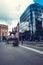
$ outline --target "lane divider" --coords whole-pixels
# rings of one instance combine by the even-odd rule
[[[43,55],[43,51],[36,50],[36,49],[24,46],[20,45],[19,46],[21,47],[32,51]]]

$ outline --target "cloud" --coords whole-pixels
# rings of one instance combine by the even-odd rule
[[[21,14],[22,14],[27,7],[28,6],[32,3],[33,3],[33,0],[0,0],[0,24],[1,22],[4,23],[8,24],[9,28],[11,28],[17,24],[19,22]],[[15,23],[15,24],[14,25],[14,23]]]
[[[9,31],[13,30],[11,29],[15,27],[16,27],[18,22],[16,20],[14,21],[13,19],[11,25],[9,25]]]
[[[6,19],[4,20],[9,19],[16,19],[17,21],[18,18],[28,5],[32,3],[34,1],[32,0],[0,0],[0,18],[2,19]]]
[[[0,24],[8,25],[5,21],[1,20],[0,19]]]

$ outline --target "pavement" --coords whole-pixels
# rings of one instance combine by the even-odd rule
[[[43,65],[43,51],[42,51],[39,49],[35,49],[35,48],[31,46],[31,47],[25,44],[26,45],[22,44],[24,45],[20,44],[19,45],[18,47],[13,47],[13,45],[11,44],[7,44],[4,42],[0,42],[0,65]],[[42,48],[42,47],[41,46],[41,48]],[[37,52],[37,50],[38,50],[38,51]],[[39,53],[39,51],[40,51],[40,52]]]
[[[24,40],[22,44],[20,40],[20,44],[27,47],[33,48],[38,50],[43,51],[43,42],[38,42],[36,41],[37,42],[32,41],[34,42],[25,41]]]
[[[41,41],[23,41],[23,44],[33,45],[33,46],[37,45],[41,46],[41,44],[43,48],[43,42]],[[21,41],[20,42],[21,44]]]

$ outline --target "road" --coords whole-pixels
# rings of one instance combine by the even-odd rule
[[[3,42],[0,42],[0,65],[43,65],[43,54],[36,52],[32,50],[26,48],[22,46],[22,45],[18,47],[14,47],[11,45],[7,44]]]

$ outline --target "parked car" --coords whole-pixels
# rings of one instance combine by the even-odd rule
[[[7,40],[7,44],[13,44],[13,46],[18,46],[19,43],[17,38],[13,39],[15,38],[8,38]]]

